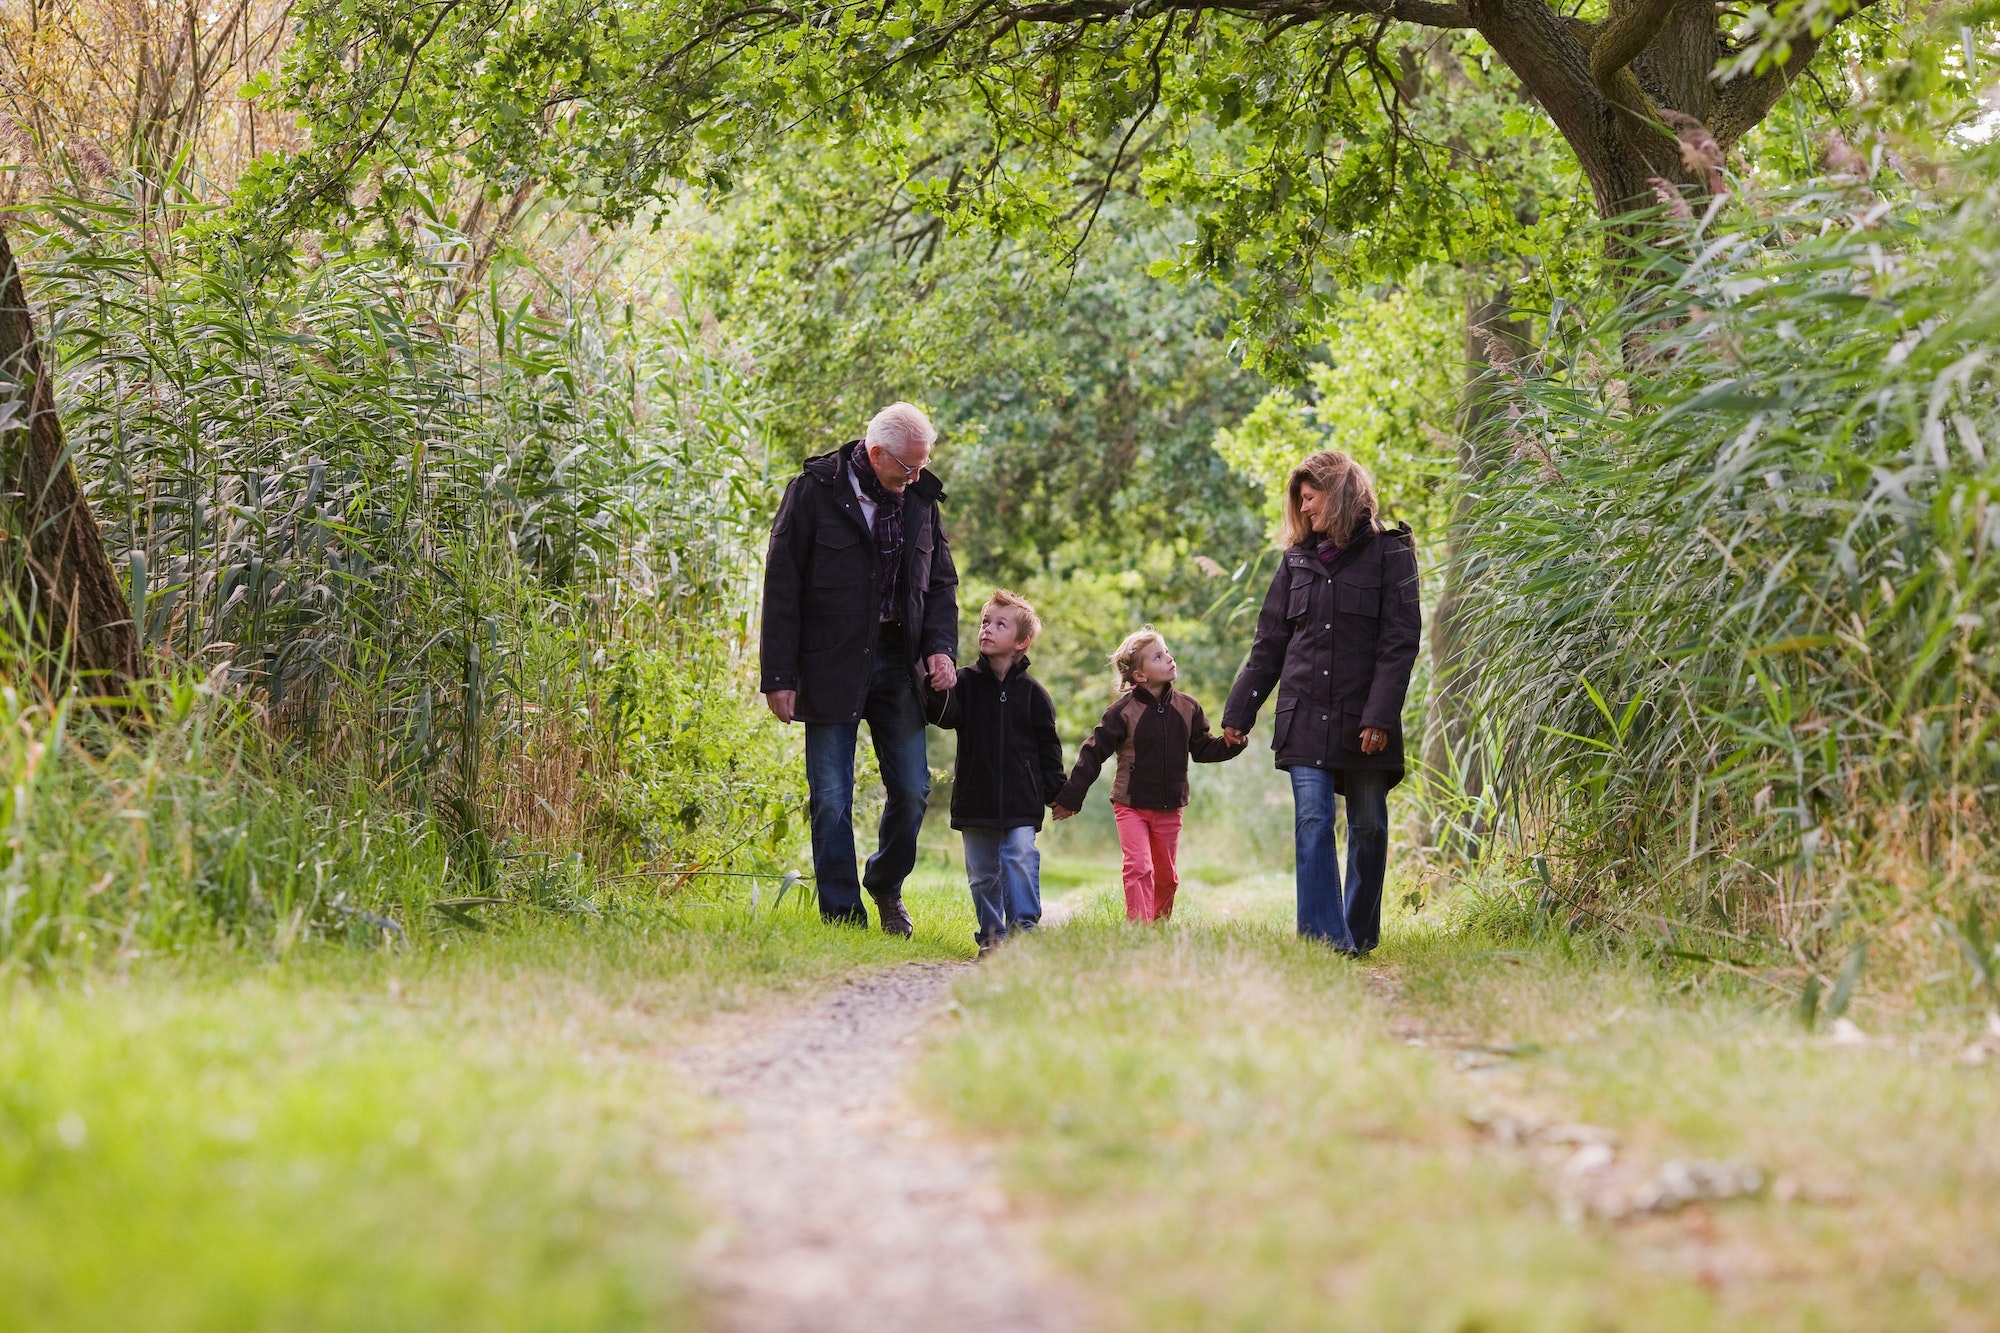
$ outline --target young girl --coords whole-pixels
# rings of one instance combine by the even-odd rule
[[[1076,812],[1107,757],[1117,756],[1111,798],[1123,855],[1123,878],[1128,921],[1149,922],[1170,918],[1177,886],[1176,855],[1182,808],[1189,802],[1188,762],[1224,762],[1246,748],[1213,735],[1199,702],[1171,688],[1178,672],[1165,640],[1149,626],[1127,636],[1112,657],[1121,696],[1104,714],[1094,733],[1084,744],[1069,779],[1054,801],[1053,817],[1064,820]]]

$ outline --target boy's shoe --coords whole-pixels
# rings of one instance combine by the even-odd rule
[[[976,941],[979,960],[983,960],[996,950],[999,942],[995,940],[981,938]]]
[[[900,892],[887,894],[870,892],[875,901],[883,933],[908,938],[913,937],[913,922],[904,905]]]

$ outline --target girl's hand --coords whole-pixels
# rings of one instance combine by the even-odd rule
[[[1059,805],[1055,805],[1050,808],[1053,818],[1058,821],[1065,820],[1072,817],[1077,812]]]
[[[1359,735],[1363,754],[1372,755],[1379,753],[1385,749],[1389,740],[1389,735],[1385,730],[1371,727],[1362,729]]]

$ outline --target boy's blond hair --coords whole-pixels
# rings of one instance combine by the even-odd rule
[[[1017,647],[1025,647],[1041,635],[1042,622],[1031,604],[1017,593],[1004,589],[995,589],[983,605],[982,610],[996,606],[1013,610],[1019,613],[1021,633],[1017,640]]]
[[[1135,687],[1134,674],[1139,668],[1139,661],[1147,646],[1155,642],[1164,645],[1164,637],[1149,624],[1128,634],[1120,643],[1111,658],[1120,692],[1128,692]]]

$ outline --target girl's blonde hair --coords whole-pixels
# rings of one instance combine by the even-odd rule
[[[1128,692],[1136,687],[1132,676],[1138,670],[1141,657],[1149,645],[1156,642],[1164,645],[1164,639],[1152,626],[1148,625],[1127,634],[1113,653],[1111,659],[1119,692]]]
[[[1379,507],[1372,479],[1366,468],[1341,451],[1327,450],[1312,453],[1293,468],[1287,480],[1281,538],[1288,547],[1313,539],[1316,535],[1301,507],[1301,487],[1308,484],[1323,495],[1330,505],[1326,535],[1336,546],[1346,547],[1364,524],[1371,522]]]
[[[1042,630],[1042,622],[1032,606],[1019,594],[1003,589],[995,589],[986,601],[982,609],[998,606],[1016,611],[1019,616],[1021,632],[1018,640],[1019,646],[1025,646],[1038,638]]]

